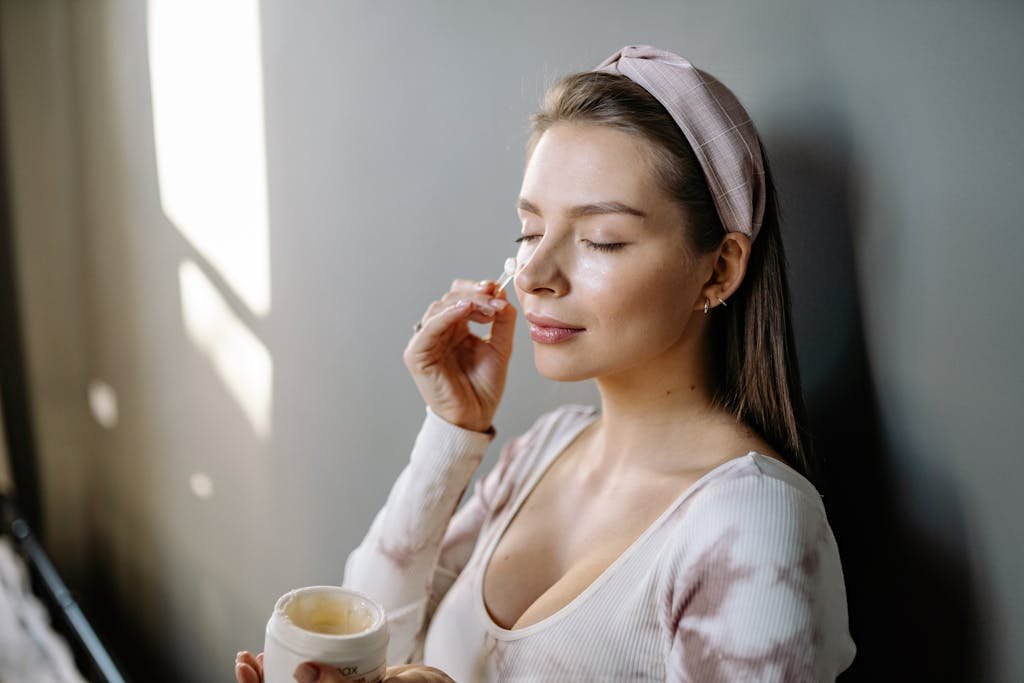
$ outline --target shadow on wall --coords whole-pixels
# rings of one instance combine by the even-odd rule
[[[899,455],[887,434],[907,430],[905,425],[891,425],[883,432],[865,339],[852,239],[855,222],[857,172],[842,120],[825,115],[811,128],[765,136],[782,204],[798,351],[816,451],[822,461],[824,502],[840,549],[847,586],[851,631],[858,648],[857,658],[840,681],[932,680],[937,681],[983,681],[991,679],[985,669],[977,581],[968,568],[963,506],[952,483],[931,472],[909,474],[926,475],[935,495],[946,502],[947,535],[939,540],[915,523],[900,491],[905,488],[893,474]]]

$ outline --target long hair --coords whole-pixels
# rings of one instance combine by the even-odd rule
[[[716,308],[709,327],[712,370],[715,378],[714,403],[729,411],[768,442],[796,469],[814,482],[818,474],[809,436],[792,329],[785,255],[782,244],[780,211],[770,168],[762,145],[765,170],[766,202],[762,226],[752,245],[745,278],[726,306]],[[531,133],[527,148],[529,155],[544,132],[559,122],[608,126],[643,138],[653,151],[650,167],[664,192],[685,210],[688,242],[695,255],[708,253],[720,246],[725,234],[704,174],[685,136],[667,111],[651,94],[623,75],[587,72],[568,75],[549,88],[538,111],[531,118]]]

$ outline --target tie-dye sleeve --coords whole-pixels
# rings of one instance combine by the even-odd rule
[[[495,468],[477,483],[473,496],[452,516],[464,491],[493,436],[460,429],[429,411],[417,438],[408,464],[396,481],[383,508],[377,515],[363,541],[350,555],[346,564],[343,585],[364,592],[383,604],[388,614],[390,637],[387,661],[396,664],[419,658],[425,628],[434,609],[466,564],[485,521],[505,504],[513,487],[511,465],[521,451],[526,435],[510,441],[503,449]]]
[[[418,637],[426,611],[429,590],[443,537],[464,489],[480,463],[492,436],[457,428],[429,411],[416,439],[409,462],[394,484],[385,505],[376,516],[361,544],[350,554],[346,564],[343,585],[364,592],[382,604],[388,612],[390,636],[387,661],[398,664],[407,661],[417,652]]]
[[[843,576],[837,548],[821,503],[813,489],[761,473],[720,482],[697,493],[687,509],[679,551],[670,576],[664,617],[672,637],[667,665],[668,680],[682,682],[793,681],[831,681],[852,662],[855,650],[848,632],[847,609]]]

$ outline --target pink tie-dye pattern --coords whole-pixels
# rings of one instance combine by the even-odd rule
[[[674,637],[673,654],[668,663],[668,679],[683,681],[817,681],[822,674],[816,670],[816,653],[827,634],[821,632],[822,619],[815,617],[821,605],[814,604],[824,595],[821,580],[831,581],[834,577],[821,577],[823,554],[835,551],[823,513],[804,525],[805,530],[796,542],[804,544],[801,552],[765,552],[760,540],[750,541],[743,536],[759,533],[758,527],[726,527],[688,567],[677,583],[684,590],[678,595],[668,594]],[[756,642],[734,637],[734,626],[769,610],[776,606],[778,633],[767,633]],[[741,600],[730,599],[745,591]],[[754,558],[750,548],[758,550]]]
[[[498,630],[479,611],[477,591],[485,567],[480,556],[514,513],[532,473],[556,456],[562,436],[576,429],[594,413],[564,410],[541,419],[529,433],[506,444],[494,468],[476,484],[471,498],[452,517],[452,505],[466,484],[466,473],[408,478],[411,483],[388,501],[412,521],[434,516],[445,525],[408,523],[379,526],[368,535],[361,548],[375,552],[356,568],[373,567],[372,556],[394,568],[391,582],[419,587],[423,609],[395,608],[391,635],[402,647],[394,652],[404,660],[421,658],[424,634],[430,626],[426,663],[448,669],[459,680],[528,680],[795,681],[830,680],[852,660],[853,648],[847,632],[841,569],[831,534],[814,490],[762,456],[716,472],[663,516],[658,531],[584,600],[575,601],[546,626],[524,636]],[[445,529],[443,538],[433,532],[415,539],[401,529]],[[432,444],[418,440],[414,460],[422,458]],[[436,458],[451,461],[443,452]]]
[[[727,530],[690,568],[681,582],[685,588],[684,597],[674,607],[673,629],[678,645],[668,678],[674,680],[730,683],[739,680],[766,680],[769,674],[778,674],[777,680],[794,681],[812,681],[813,673],[808,667],[806,643],[807,633],[799,632],[767,651],[756,655],[745,656],[724,642],[708,637],[704,631],[682,626],[683,617],[709,619],[719,618],[727,607],[727,600],[735,586],[753,576],[757,568],[752,566],[734,563],[731,553],[739,534],[737,528]],[[791,581],[801,583],[797,567],[778,568]]]

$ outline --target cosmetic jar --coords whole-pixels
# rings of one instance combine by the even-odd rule
[[[375,683],[383,679],[385,673],[388,633],[385,610],[367,596],[356,591],[334,586],[311,586],[290,591],[279,598],[267,624],[263,663],[265,683],[295,683],[295,670],[306,661],[338,668],[348,683]]]

